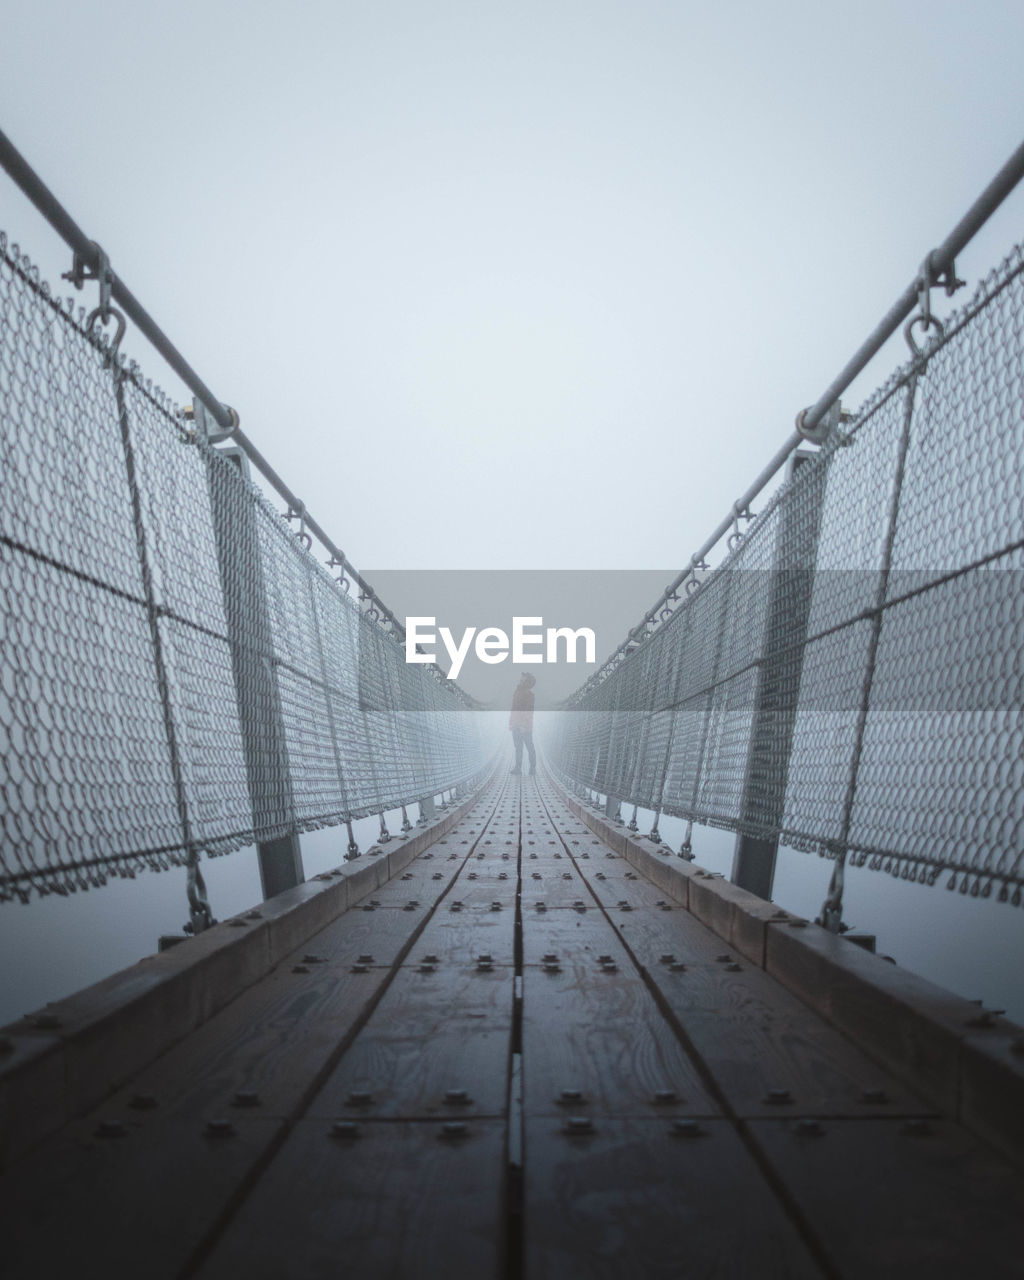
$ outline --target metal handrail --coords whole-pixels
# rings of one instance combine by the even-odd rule
[[[705,557],[741,518],[751,518],[750,505],[786,463],[793,451],[801,444],[824,442],[819,429],[843,392],[917,306],[927,298],[931,288],[942,283],[949,294],[962,283],[955,277],[955,258],[1024,177],[1024,142],[1021,143],[941,244],[926,256],[917,275],[814,405],[797,415],[797,427],[719,524],[664,592],[602,665],[569,697],[570,704],[601,680],[675,598],[685,582],[707,567]]]
[[[106,255],[97,243],[89,238],[4,132],[0,129],[0,165],[74,253],[78,270],[89,269],[94,276],[77,276],[77,280],[103,276],[110,294],[172,369],[243,452],[257,470],[294,512],[302,514],[306,526],[330,554],[332,566],[338,567],[357,584],[363,600],[369,600],[401,640],[405,635],[405,629],[344,554],[327,535],[320,524],[308,515],[303,504],[241,429],[237,412],[216,397],[112,268]]]

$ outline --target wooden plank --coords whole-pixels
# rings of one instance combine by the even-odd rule
[[[3,1271],[6,1280],[48,1280],[52,1277],[87,1275],[175,1280],[194,1248],[212,1229],[239,1186],[280,1128],[280,1123],[244,1113],[232,1117],[235,1131],[230,1137],[207,1137],[204,1124],[171,1125],[159,1111],[131,1113],[121,1137],[99,1137],[96,1116],[70,1126],[17,1163],[0,1181],[4,1208]]]
[[[701,1121],[702,1136],[689,1138],[673,1134],[670,1122],[651,1120],[595,1120],[593,1134],[567,1135],[555,1117],[537,1117],[527,1122],[525,1143],[528,1172],[525,1185],[524,1280],[672,1280],[689,1276],[729,1280],[816,1280],[822,1275],[732,1128],[722,1121]]]
[[[540,965],[547,953],[556,953],[564,958],[567,954],[582,955],[607,953],[612,948],[620,946],[615,932],[596,908],[592,906],[583,914],[569,907],[555,908],[541,913],[527,909],[524,897],[523,926],[523,956],[525,965]]]
[[[284,1277],[327,1280],[347,1275],[360,1280],[395,1280],[406,1277],[500,1280],[504,1253],[503,1189],[505,1132],[501,1122],[469,1122],[464,1138],[441,1139],[436,1124],[410,1123],[360,1124],[358,1139],[335,1139],[321,1120],[300,1123],[197,1274],[201,1280],[280,1280]]]
[[[473,966],[481,954],[490,955],[494,964],[508,966],[514,963],[514,936],[515,914],[511,906],[499,912],[493,912],[483,907],[468,908],[459,913],[450,913],[443,903],[441,909],[427,924],[411,955],[417,961],[427,954],[435,954],[443,965]]]
[[[613,1112],[618,1115],[717,1115],[720,1111],[707,1094],[694,1067],[655,1004],[653,997],[638,975],[623,967],[605,973],[595,956],[584,956],[577,952],[562,959],[559,973],[529,968],[524,971],[522,1044],[525,1112],[529,1114],[560,1114],[568,1104],[570,1112],[595,1115]],[[580,1090],[585,1101],[581,1108],[562,1099],[562,1090]],[[625,956],[618,948],[611,953],[625,966]],[[670,1092],[676,1097],[658,1102],[657,1094]]]
[[[1001,1158],[985,1149],[956,1126],[938,1121],[926,1122],[924,1131],[900,1121],[869,1120],[822,1123],[818,1133],[809,1133],[795,1121],[752,1121],[749,1131],[831,1255],[837,1274],[848,1280],[962,1280],[966,1276],[982,1276],[989,1280],[1020,1280],[1024,1255],[1024,1181]]]
[[[928,1115],[933,1109],[761,971],[744,963],[734,972],[730,963],[688,966],[682,973],[662,964],[651,972],[666,1002],[678,1018],[684,1032],[736,1113],[742,1116],[772,1116],[783,1112],[817,1116]]]
[[[441,1117],[453,1114],[445,1098],[447,1090],[465,1089],[472,1101],[468,1106],[455,1109],[457,1113],[503,1115],[506,1109],[513,998],[513,975],[511,969],[499,967],[487,972],[442,964],[423,974],[418,964],[402,968],[370,1019],[310,1105],[309,1115],[333,1119],[361,1114],[371,1117]],[[370,1093],[372,1102],[353,1106],[350,1096]]]

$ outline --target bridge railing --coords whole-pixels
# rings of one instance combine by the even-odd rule
[[[943,873],[949,889],[1020,904],[1024,875],[1024,295],[1024,250],[1019,245],[944,324],[930,313],[933,284],[958,285],[951,260],[944,281],[928,269],[920,283],[920,312],[905,328],[913,357],[852,417],[834,402],[816,451],[795,450],[798,434],[774,465],[789,456],[787,480],[754,519],[749,494],[614,655],[569,701],[549,752],[567,783],[605,797],[613,814],[624,802],[740,833],[734,876],[745,853],[774,860],[776,842],[836,859],[836,871],[823,922],[838,927],[845,859],[930,885]],[[731,523],[727,555],[713,571],[705,556]]]
[[[326,567],[314,558],[304,511],[278,512],[248,478],[248,457],[232,444],[216,447],[217,421],[199,400],[187,413],[174,406],[106,336],[103,322],[119,319],[101,285],[101,307],[89,315],[52,295],[24,255],[0,235],[0,692],[0,900],[102,884],[109,875],[188,865],[194,928],[209,922],[198,858],[257,843],[270,859],[261,868],[268,893],[296,878],[297,833],[347,821],[352,856],[351,820],[362,816],[385,813],[419,802],[421,820],[432,812],[435,797],[466,786],[484,766],[485,745],[470,701],[434,667],[406,664],[398,623],[342,557]]]

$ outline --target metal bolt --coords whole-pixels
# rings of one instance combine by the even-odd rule
[[[307,965],[325,963],[324,958],[313,954],[307,954],[303,956],[302,963]]]
[[[565,1088],[560,1091],[559,1097],[557,1100],[560,1105],[576,1105],[585,1103],[586,1100],[582,1091],[576,1088]]]
[[[544,972],[552,974],[561,972],[560,965],[556,962],[546,962],[542,965]]]
[[[355,1122],[351,1121],[343,1120],[334,1123],[330,1131],[330,1136],[337,1139],[354,1139],[360,1136],[359,1126]]]
[[[369,965],[373,963],[374,959],[372,955],[363,953],[358,956],[358,964]]]
[[[442,873],[433,873],[431,878],[435,881],[441,880],[443,877]]]
[[[588,1134],[593,1132],[593,1122],[589,1117],[581,1116],[571,1116],[566,1119],[564,1126],[564,1132],[570,1135]]]
[[[225,1119],[212,1119],[207,1122],[205,1129],[206,1136],[220,1138],[234,1136],[236,1131],[232,1122]]]
[[[422,974],[429,974],[435,972],[435,966],[431,964],[421,963],[417,971]]]
[[[103,1138],[117,1138],[124,1137],[127,1131],[123,1123],[116,1120],[103,1120],[99,1122],[95,1131],[95,1136]]]
[[[439,1135],[443,1139],[456,1139],[466,1137],[469,1131],[466,1123],[462,1121],[449,1121],[442,1124]]]
[[[784,1105],[791,1104],[793,1100],[789,1089],[774,1088],[776,1089],[769,1089],[763,1100],[764,1104],[775,1105]]]
[[[482,962],[491,963],[493,958],[491,953],[480,953],[478,957],[478,962]]]
[[[542,961],[545,963],[557,963],[559,958],[557,954],[548,952],[542,956]]]
[[[363,912],[372,912],[375,908],[371,905],[367,904],[362,907]]]
[[[669,1105],[678,1102],[678,1095],[674,1090],[668,1089],[656,1091],[653,1096],[653,1100],[656,1105]]]
[[[351,1091],[347,1096],[345,1106],[362,1107],[372,1105],[373,1101],[373,1096],[371,1092],[367,1091]]]
[[[233,1101],[233,1105],[238,1108],[252,1108],[262,1106],[262,1100],[258,1092],[252,1091],[243,1091],[236,1093]]]
[[[572,874],[567,872],[562,874],[562,878],[567,881],[572,879]]]
[[[502,910],[502,906],[501,902],[497,901],[493,901],[490,907],[490,911],[495,912]]]
[[[606,875],[602,872],[598,872],[596,875],[596,879],[603,881],[607,879]]]
[[[364,974],[368,972],[368,965],[357,963],[351,967],[351,972],[355,974]]]
[[[547,911],[546,904],[542,902],[535,903],[535,908],[537,912],[542,913]]]
[[[292,974],[308,974],[310,971],[308,967],[303,965],[295,965],[292,969]]]
[[[444,1100],[445,1104],[459,1106],[469,1105],[472,1101],[465,1089],[459,1088],[454,1089],[449,1089],[445,1091]]]
[[[476,964],[477,969],[480,971],[490,971],[493,967],[492,963],[490,959],[479,959]]]
[[[611,963],[612,959],[611,955],[605,954],[600,954],[597,958],[598,963],[601,964]]]
[[[889,1099],[884,1089],[867,1089],[862,1092],[861,1101],[866,1104],[875,1105],[879,1105],[888,1103]]]
[[[138,1093],[131,1098],[129,1105],[133,1110],[151,1110],[157,1107],[157,1100],[154,1095]]]
[[[796,1129],[797,1133],[803,1136],[822,1136],[825,1132],[818,1120],[811,1118],[802,1118],[796,1121]]]
[[[439,964],[439,960],[437,955],[432,953],[428,953],[423,956],[423,963],[433,965]]]
[[[675,955],[672,953],[665,953],[660,956],[660,964],[669,965],[675,963]]]
[[[732,972],[737,972],[742,971],[742,967],[739,963],[735,962],[731,962],[725,966],[725,970]]]
[[[724,954],[720,954],[716,957],[716,961],[722,963],[728,963],[732,961],[731,954],[726,953]]]
[[[671,972],[678,973],[685,972],[686,968],[685,964],[681,962],[674,962],[669,966]]]

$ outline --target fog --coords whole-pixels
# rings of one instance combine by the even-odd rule
[[[579,570],[632,577],[632,587],[603,591],[609,630],[656,598],[791,430],[795,412],[814,401],[1021,139],[1024,7],[1012,0],[968,6],[948,0],[870,0],[851,7],[800,0],[612,4],[594,0],[514,5],[196,0],[163,6],[7,0],[0,124],[215,393],[238,410],[247,433],[371,582],[409,573]],[[173,870],[62,899],[0,905],[0,956],[6,977],[1,1022],[138,958],[186,919],[184,873]],[[848,875],[849,916],[901,962],[1024,1018],[1020,912],[863,871]],[[71,253],[1,174],[0,224],[62,292]],[[1024,197],[1018,190],[956,264],[972,286],[1020,237]],[[260,897],[251,850],[204,864],[216,915],[226,916]],[[828,864],[795,852],[781,858],[777,900],[810,914],[826,891]],[[348,838],[342,829],[302,837],[307,875],[338,862]],[[906,354],[896,338],[843,399],[853,408]],[[131,331],[124,346],[174,397],[191,397]],[[696,832],[697,859],[729,858],[732,836]],[[515,672],[506,664],[480,697],[509,697]]]

